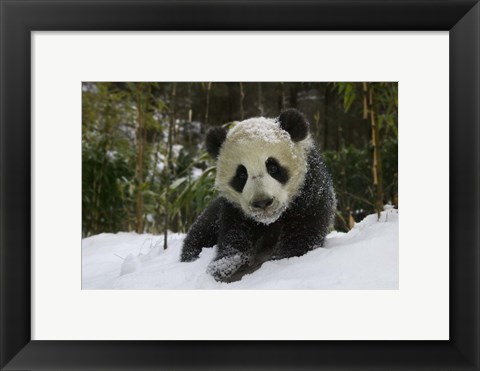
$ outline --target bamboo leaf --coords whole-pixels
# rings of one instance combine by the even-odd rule
[[[174,190],[179,186],[184,183],[187,179],[187,177],[183,177],[178,179],[176,179],[172,184],[171,182],[170,189],[173,190]]]

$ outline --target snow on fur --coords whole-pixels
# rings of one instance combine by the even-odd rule
[[[302,256],[264,263],[260,269],[234,283],[220,283],[207,273],[207,267],[214,257],[215,248],[204,248],[197,261],[182,264],[179,259],[184,234],[170,234],[168,238],[168,250],[163,250],[163,236],[143,235],[132,233],[102,234],[87,238],[82,241],[82,289],[398,289],[399,250],[398,221],[398,210],[390,209],[381,213],[379,220],[376,214],[368,216],[347,233],[332,232],[327,236],[325,247],[316,249]]]

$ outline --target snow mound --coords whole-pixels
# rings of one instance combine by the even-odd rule
[[[168,250],[163,249],[164,236],[142,235],[131,233],[101,234],[87,238],[82,241],[82,289],[398,289],[399,255],[398,210],[389,209],[381,213],[380,218],[375,214],[368,216],[347,233],[332,232],[327,237],[325,247],[316,249],[300,257],[266,262],[256,271],[243,277],[240,281],[229,283],[218,283],[207,272],[208,266],[215,256],[215,248],[204,248],[198,260],[188,263],[183,263],[179,260],[184,234],[168,234]]]

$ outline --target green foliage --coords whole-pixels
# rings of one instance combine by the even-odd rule
[[[345,112],[348,112],[355,101],[357,99],[359,83],[337,82],[339,83],[335,83],[336,88],[337,87],[339,95],[344,97],[343,98],[343,104]]]
[[[82,227],[84,236],[102,232],[116,232],[119,226],[126,228],[126,222],[129,209],[128,195],[125,191],[128,186],[128,181],[132,176],[131,163],[132,151],[128,139],[118,128],[118,123],[123,121],[126,126],[131,118],[128,108],[122,105],[122,98],[120,94],[111,93],[107,84],[85,84],[83,88],[82,124]]]
[[[338,212],[335,227],[336,229],[345,231],[349,229],[348,221],[350,214],[357,223],[365,216],[375,212],[374,201],[374,189],[371,178],[372,166],[372,161],[371,148],[367,147],[363,148],[356,148],[351,146],[343,148],[340,152],[332,151],[327,151],[323,154],[328,168],[332,175],[338,203],[337,208]],[[397,141],[394,139],[386,139],[382,144],[382,154],[384,162],[383,181],[386,186],[385,191],[385,202],[394,204],[396,194],[398,193],[398,152]]]
[[[383,180],[386,202],[390,202],[392,204],[397,204],[396,198],[398,194],[398,142],[396,138],[386,138],[382,144],[383,174]]]
[[[115,232],[119,229],[119,225],[123,229],[127,227],[125,221],[128,214],[129,194],[124,191],[128,185],[128,179],[133,175],[127,161],[123,156],[115,152],[105,155],[102,146],[82,150],[82,210],[87,211],[82,213],[83,218],[82,221],[84,234],[94,234],[104,232]]]
[[[186,232],[188,228],[216,195],[214,187],[216,168],[212,166],[204,170],[200,176],[194,179],[190,173],[186,176],[177,179],[172,183],[171,188],[174,192],[174,197],[172,198],[170,211],[172,216],[178,221],[178,231],[182,232]]]
[[[397,126],[398,116],[398,82],[373,82],[368,84],[372,91],[374,103],[374,110],[378,113],[377,117],[380,130],[383,130],[385,135],[392,135],[398,138],[398,130]],[[366,94],[363,90],[363,83],[355,82],[339,82],[333,84],[337,90],[340,97],[343,97],[343,106],[345,113],[349,112],[355,102],[363,101],[364,97],[368,99],[365,95]]]
[[[342,82],[332,84],[338,93],[339,97],[343,98],[343,109],[346,114],[352,107],[356,108],[355,114],[363,116],[364,125],[369,127],[370,135],[369,143],[371,160],[369,166],[371,170],[370,182],[365,184],[365,190],[362,195],[361,188],[352,193],[348,190],[352,189],[344,184],[338,182],[338,190],[343,193],[339,203],[339,216],[342,222],[346,227],[351,226],[351,216],[357,211],[352,211],[350,198],[356,198],[358,203],[361,199],[364,204],[373,199],[375,204],[375,211],[380,212],[387,201],[397,206],[397,178],[398,158],[397,154],[398,122],[398,83],[394,82]],[[351,148],[345,149],[342,138],[338,138],[341,145],[337,148],[338,161],[332,161],[333,165],[339,165],[343,172],[347,165],[342,162],[342,155],[350,156]],[[344,217],[348,216],[348,223]]]
[[[82,225],[84,236],[105,232],[134,231],[140,227],[143,232],[162,233],[167,229],[173,232],[186,232],[198,216],[217,194],[214,186],[216,169],[214,161],[206,154],[203,142],[206,131],[210,126],[234,125],[241,112],[247,117],[263,114],[268,117],[275,117],[282,107],[296,107],[306,114],[312,124],[312,131],[324,150],[325,160],[333,175],[338,201],[338,217],[336,229],[348,230],[350,214],[358,220],[357,210],[363,210],[364,215],[373,212],[375,199],[372,183],[372,151],[368,120],[363,119],[363,83],[242,83],[243,98],[238,83],[205,82],[191,83],[175,83],[83,83],[82,90]],[[383,176],[386,202],[393,202],[398,190],[397,155],[398,83],[369,83],[375,95],[375,107],[382,140]]]

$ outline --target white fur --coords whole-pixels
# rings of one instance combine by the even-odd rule
[[[269,224],[277,220],[286,209],[303,184],[307,168],[307,151],[313,144],[310,136],[299,142],[292,142],[289,133],[280,128],[278,120],[260,117],[246,120],[238,123],[228,133],[219,153],[217,165],[217,174],[215,184],[221,195],[234,204],[240,205],[245,214],[259,222]],[[290,178],[284,186],[268,174],[265,163],[269,156],[277,159],[282,166],[288,169]],[[242,193],[235,191],[229,184],[240,164],[247,168],[248,178]],[[273,204],[264,211],[260,212],[250,206],[251,202],[260,197],[273,198]]]

